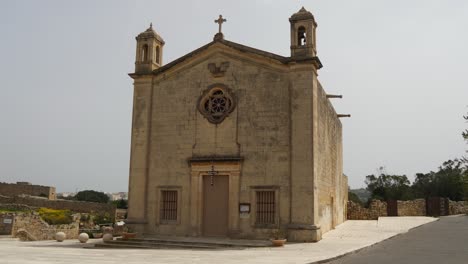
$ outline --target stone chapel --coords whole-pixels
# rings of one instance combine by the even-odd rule
[[[129,187],[129,205],[127,221],[139,234],[267,239],[280,230],[291,241],[319,241],[322,235],[346,220],[347,178],[343,175],[342,142],[342,126],[340,120],[317,77],[322,64],[317,56],[316,33],[317,23],[310,12],[303,8],[290,17],[290,56],[285,57],[226,40],[221,30],[222,23],[227,21],[220,16],[216,21],[219,25],[219,31],[211,42],[167,64],[163,63],[164,39],[151,27],[137,36],[135,72],[128,75],[134,80],[134,88]]]

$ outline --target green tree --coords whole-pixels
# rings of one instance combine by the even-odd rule
[[[415,177],[415,180],[412,186],[411,186],[415,195],[416,198],[425,198],[438,196],[436,187],[435,182],[435,175],[434,171],[429,173],[417,173]]]
[[[128,201],[123,199],[119,199],[119,200],[112,201],[112,203],[117,207],[115,208],[122,209],[127,209],[128,207]]]
[[[365,182],[367,186],[367,190],[372,194],[370,199],[387,200],[408,200],[414,198],[410,187],[410,183],[406,175],[390,175],[382,173],[377,177],[374,175],[370,175],[366,176]]]
[[[420,198],[435,197],[447,197],[453,200],[459,201],[468,198],[468,162],[464,159],[459,160],[457,159],[445,161],[437,172],[430,172],[425,174],[421,173],[416,174],[415,182],[413,183],[412,188],[416,196]]]
[[[354,193],[350,191],[348,191],[348,200],[358,204],[363,205],[363,203],[357,195],[357,194]]]
[[[76,194],[75,196],[76,200],[81,201],[93,202],[100,203],[108,203],[109,201],[109,195],[108,197],[105,193],[92,190],[84,190],[86,191],[81,191]]]

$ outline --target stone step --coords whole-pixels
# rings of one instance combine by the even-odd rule
[[[171,243],[175,244],[196,245],[200,245],[222,247],[267,247],[272,245],[269,241],[247,240],[239,240],[217,239],[207,239],[199,238],[201,239],[171,238],[136,238],[127,240],[123,240],[120,238],[118,238],[117,241],[130,241],[137,242],[160,243]]]
[[[178,243],[163,241],[159,242],[153,241],[147,241],[143,240],[139,241],[134,241],[131,239],[129,240],[119,240],[107,241],[101,244],[95,244],[95,247],[102,248],[154,248],[179,248],[202,249],[210,249],[210,250],[223,248],[222,246],[214,245],[201,244],[191,243],[192,244],[186,243]]]
[[[238,249],[250,247],[267,247],[272,245],[269,241],[255,240],[230,239],[224,238],[205,238],[183,237],[144,237],[142,238],[135,238],[124,240],[120,238],[95,245],[95,247],[102,248],[180,248],[203,249]]]

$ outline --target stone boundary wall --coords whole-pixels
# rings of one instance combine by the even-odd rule
[[[20,204],[4,204],[0,203],[0,210],[15,211],[32,211],[32,208],[26,205]]]
[[[79,201],[57,200],[50,200],[43,198],[27,196],[20,196],[10,197],[0,196],[0,204],[17,204],[26,205],[32,207],[42,207],[54,209],[66,209],[70,210],[74,212],[83,213],[88,213],[92,212],[101,213],[107,213],[114,219],[115,217],[116,209],[113,204],[108,204],[87,202]]]
[[[450,215],[461,214],[468,214],[468,201],[450,201],[449,199],[449,213]]]
[[[397,201],[398,215],[399,216],[425,216],[426,214],[426,203],[425,199],[414,199],[416,200],[404,201]]]
[[[26,230],[34,239],[32,240],[51,240],[55,239],[55,234],[58,232],[64,232],[66,235],[66,239],[77,239],[79,234],[79,223],[80,215],[78,214],[73,215],[74,223],[70,224],[56,225],[50,225],[43,221],[37,213],[33,212],[31,213],[16,213],[14,219],[12,230],[12,236],[15,238],[19,230]]]
[[[347,220],[377,220],[379,216],[387,216],[387,203],[379,200],[372,200],[368,208],[363,207],[359,204],[355,203],[351,201],[348,201],[347,206]]]
[[[347,220],[375,220],[382,216],[387,216],[387,203],[384,201],[372,200],[368,208],[363,207],[359,204],[349,201],[347,205]],[[398,216],[427,216],[426,205],[426,199],[414,199],[416,200],[404,201],[397,201]],[[452,201],[447,199],[449,207],[448,213],[449,215],[460,214],[468,214],[468,201]],[[445,200],[444,198],[440,198],[442,208]]]
[[[28,183],[6,183],[0,182],[0,195],[11,196],[26,195],[37,196],[41,196],[51,200],[56,200],[56,194],[55,187],[37,185],[33,185]]]

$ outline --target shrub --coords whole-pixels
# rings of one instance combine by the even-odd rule
[[[93,222],[98,225],[102,224],[106,224],[114,222],[113,221],[113,220],[109,213],[105,213],[101,214],[94,215]]]
[[[92,190],[86,190],[78,192],[75,196],[75,199],[79,201],[83,201],[101,203],[108,203],[109,201],[109,195],[108,197],[105,193]]]
[[[72,212],[69,210],[58,210],[46,208],[39,208],[38,212],[41,218],[50,225],[67,224],[71,224],[73,221]]]

